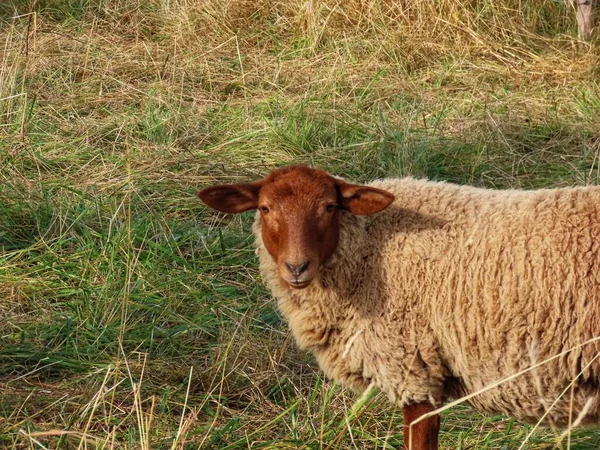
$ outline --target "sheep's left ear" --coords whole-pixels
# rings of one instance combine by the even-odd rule
[[[337,179],[339,190],[339,197],[338,201],[340,208],[347,210],[352,213],[358,215],[370,215],[381,211],[388,207],[395,199],[394,195],[386,191],[371,187],[351,184]]]

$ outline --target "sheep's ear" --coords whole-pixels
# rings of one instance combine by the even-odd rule
[[[249,210],[258,208],[258,199],[261,186],[259,181],[254,183],[245,183],[225,185],[220,185],[207,188],[199,192],[198,195],[203,202],[208,206],[221,212],[228,213],[240,213]]]
[[[381,211],[388,207],[394,200],[394,195],[386,191],[366,186],[350,184],[338,179],[339,194],[339,198],[338,202],[340,207],[354,214],[361,215],[370,215]]]

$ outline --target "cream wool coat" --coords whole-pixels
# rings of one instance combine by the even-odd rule
[[[307,289],[295,290],[279,280],[276,264],[262,243],[258,214],[254,226],[261,273],[300,347],[312,351],[324,373],[359,392],[372,382],[400,406],[428,400],[439,406],[444,400],[469,394],[571,348],[576,349],[508,382],[478,395],[469,402],[481,412],[509,414],[527,422],[537,421],[563,393],[549,415],[555,424],[568,424],[572,380],[576,379],[572,392],[575,418],[588,401],[584,423],[600,420],[600,341],[576,348],[585,341],[600,335],[600,187],[588,187],[530,191],[496,191],[406,178],[377,181],[370,185],[395,194],[395,202],[383,212],[366,217],[340,211],[340,238],[337,250],[321,268],[319,276]]]

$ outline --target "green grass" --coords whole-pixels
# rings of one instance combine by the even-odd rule
[[[305,448],[309,449],[396,448],[402,444],[402,415],[376,393],[362,400],[324,379],[310,356],[298,350],[259,278],[250,229],[252,213],[233,218],[207,211],[194,196],[198,189],[217,182],[255,179],[286,163],[311,163],[358,181],[407,175],[494,188],[527,188],[599,183],[600,171],[600,97],[598,45],[577,42],[574,14],[560,2],[540,0],[530,2],[486,0],[305,2],[153,0],[8,0],[0,8],[0,316],[0,448],[232,448]],[[482,417],[463,404],[443,414],[442,449],[572,448],[588,449],[600,446],[598,430],[576,430],[568,443],[556,444],[561,431],[542,428],[534,430],[505,417]]]

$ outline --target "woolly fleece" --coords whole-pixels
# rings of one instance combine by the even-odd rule
[[[569,403],[573,401],[573,420],[589,400],[584,422],[597,422],[600,415],[600,366],[598,341],[581,347],[582,342],[600,335],[600,186],[530,191],[496,191],[406,178],[377,181],[369,185],[392,192],[397,199],[386,211],[366,217],[340,211],[340,240],[336,252],[321,268],[318,278],[305,290],[292,289],[279,279],[276,264],[262,243],[259,214],[253,226],[261,272],[299,346],[312,351],[325,374],[359,392],[372,382],[400,406],[428,400],[438,406],[450,397],[464,396],[573,347],[571,352],[469,400],[481,412],[509,414],[527,422],[537,421],[559,397],[548,418],[558,425],[569,424]],[[570,382],[576,380],[571,393]]]

